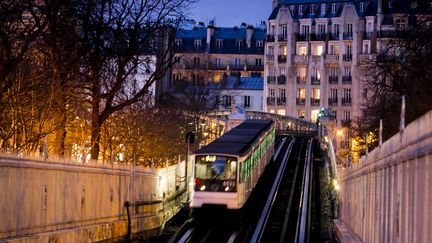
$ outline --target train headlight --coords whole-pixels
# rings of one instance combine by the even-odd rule
[[[204,191],[206,187],[204,186],[206,185],[204,185],[199,188],[201,189],[199,190]]]
[[[225,187],[225,191],[227,192],[231,189],[229,187]]]

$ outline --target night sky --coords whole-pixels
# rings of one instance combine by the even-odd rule
[[[199,0],[195,7],[191,10],[192,18],[198,22],[200,21],[206,24],[212,19],[216,18],[216,26],[223,27],[228,27],[239,26],[243,22],[255,26],[261,22],[267,20],[271,12],[272,4],[272,0]]]

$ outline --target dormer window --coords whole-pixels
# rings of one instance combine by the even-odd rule
[[[389,1],[388,4],[388,8],[391,9],[392,7],[392,1]]]
[[[290,5],[290,11],[292,16],[294,16],[295,10],[295,5]]]
[[[413,1],[411,4],[411,8],[414,9],[418,8],[417,7],[417,1]]]
[[[236,43],[236,47],[237,51],[241,51],[243,47],[243,40],[237,40]]]
[[[303,13],[303,5],[299,5],[299,15],[302,15]]]
[[[181,47],[182,45],[182,39],[176,39],[175,42],[175,46],[177,47]]]
[[[315,4],[311,4],[310,7],[310,14],[313,15],[315,14]]]
[[[322,4],[321,5],[321,13],[322,15],[325,14],[326,8],[326,4],[324,3]]]
[[[332,3],[332,13],[336,13],[336,3]]]
[[[364,12],[365,2],[360,2],[360,12]]]
[[[256,47],[259,48],[263,48],[263,45],[264,47],[263,41],[256,41]]]
[[[195,40],[194,41],[194,48],[197,50],[201,48],[201,40],[197,39]]]
[[[223,40],[216,40],[216,46],[217,50],[222,50],[223,46]]]

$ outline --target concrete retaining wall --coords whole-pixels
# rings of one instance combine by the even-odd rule
[[[181,205],[180,201],[167,201],[167,197],[172,197],[183,188],[176,188],[177,182],[184,172],[184,164],[161,169],[154,169],[128,166],[91,164],[82,165],[78,164],[61,162],[45,162],[32,160],[2,157],[0,161],[0,241],[19,242],[49,242],[53,241],[68,242],[91,242],[121,237],[127,234],[127,216],[124,204],[127,201],[138,204],[131,207],[132,225],[132,233],[158,228],[179,209]]]
[[[432,124],[432,111],[431,111],[406,127],[402,133],[396,135],[366,156],[362,158],[360,163],[349,167],[342,171],[341,175],[340,210],[340,223],[359,239],[364,242],[432,242],[432,236]]]

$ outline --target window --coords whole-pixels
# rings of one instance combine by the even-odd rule
[[[396,29],[405,29],[407,26],[407,19],[405,18],[399,18],[395,20]]]
[[[182,39],[176,39],[175,42],[175,46],[177,47],[181,47],[182,45]]]
[[[297,74],[300,79],[302,80],[306,80],[306,75],[307,69],[304,67],[299,67],[297,70]]]
[[[316,66],[314,69],[313,67],[313,71],[312,75],[315,79],[316,81],[320,81],[320,71]]]
[[[290,5],[290,11],[292,16],[294,16],[295,12],[295,5]]]
[[[330,54],[333,55],[338,55],[339,53],[339,46],[337,45],[330,45]]]
[[[281,55],[285,55],[286,57],[287,53],[287,48],[284,44],[283,46],[280,46],[279,51],[280,56]]]
[[[310,26],[308,25],[301,25],[300,34],[304,36],[308,36],[310,32]]]
[[[317,56],[321,56],[323,52],[323,45],[315,45],[313,48],[313,55]]]
[[[326,32],[326,25],[324,24],[318,24],[318,35],[324,35]]]
[[[365,2],[360,2],[360,12],[364,12]]]
[[[298,112],[298,117],[303,119],[304,117],[305,119],[305,111],[303,109],[299,109]]]
[[[339,38],[340,29],[340,25],[338,24],[333,24],[333,36],[337,38]]]
[[[338,96],[338,90],[336,89],[330,89],[330,100],[333,102],[337,102]]]
[[[297,95],[299,99],[305,99],[306,97],[306,90],[304,88],[300,88],[299,90],[298,88],[298,93]]]
[[[269,97],[275,97],[275,89],[269,89]]]
[[[256,41],[256,47],[259,48],[263,48],[263,45],[264,47],[263,41]]]
[[[346,110],[342,113],[344,113],[343,118],[345,122],[349,122],[351,119],[351,112],[348,110]]]
[[[352,37],[353,33],[353,25],[352,23],[348,23],[347,25],[346,23],[346,36],[348,37]]]
[[[234,59],[235,63],[234,62],[235,67],[239,67],[241,65],[240,60],[239,58],[236,58]]]
[[[388,4],[388,8],[390,8],[391,10],[392,6],[392,1],[389,1]]]
[[[338,75],[338,68],[336,67],[331,67],[330,70],[330,77],[337,77]]]
[[[284,25],[280,25],[279,28],[280,34],[283,39],[286,39],[287,37],[287,26],[286,24]]]
[[[344,70],[344,76],[349,77],[351,77],[351,67],[345,67]]]
[[[307,55],[307,47],[305,46],[299,46],[298,53],[300,55]]]
[[[271,113],[275,113],[275,110],[274,109],[270,109],[269,113],[270,112]]]
[[[244,96],[244,106],[245,108],[249,108],[251,105],[251,97],[249,96]]]
[[[324,3],[322,4],[321,5],[321,13],[322,15],[325,14],[326,8],[326,4]]]
[[[300,16],[301,15],[303,14],[303,5],[299,5],[299,12],[298,10]]]
[[[217,58],[216,57],[215,62],[216,67],[220,67],[221,65],[221,58]]]
[[[273,46],[269,46],[268,49],[268,55],[274,55],[274,47]]]
[[[311,4],[310,7],[310,15],[314,15],[315,13],[315,4]]]
[[[181,57],[179,56],[175,56],[174,59],[174,63],[180,63]]]
[[[318,100],[316,99],[320,99],[320,89],[318,88],[313,88],[312,91],[312,98]]]
[[[373,26],[373,22],[368,22],[367,25],[366,30],[368,33],[373,32],[373,28],[374,30]]]
[[[286,90],[284,89],[279,89],[279,97],[283,99],[285,99],[286,95]]]
[[[312,122],[316,122],[318,117],[319,110],[317,109],[313,110],[311,110],[311,120]]]
[[[237,40],[236,43],[236,47],[237,51],[241,51],[243,47],[243,40]]]
[[[222,50],[223,46],[223,40],[216,40],[216,44],[217,50]]]
[[[201,48],[201,40],[194,40],[194,46],[195,50],[197,50]]]
[[[282,115],[285,116],[285,109],[278,109],[277,112],[278,115]]]
[[[344,90],[343,95],[343,96],[346,100],[347,99],[351,100],[351,89],[344,89],[343,92]]]
[[[332,8],[331,6],[332,12],[332,13],[336,13],[336,3],[332,3]]]
[[[256,67],[261,67],[262,65],[262,59],[258,58],[254,61],[256,61],[255,64]]]
[[[193,64],[194,62],[194,68],[196,68],[200,66],[200,58],[198,57],[194,57],[193,61],[194,60]]]
[[[363,54],[370,54],[370,43],[368,41],[364,41],[363,44]]]
[[[346,45],[346,55],[349,57],[353,56],[352,55],[352,46],[350,45]]]
[[[225,106],[231,106],[232,104],[232,96],[228,95],[226,95],[225,98]]]

